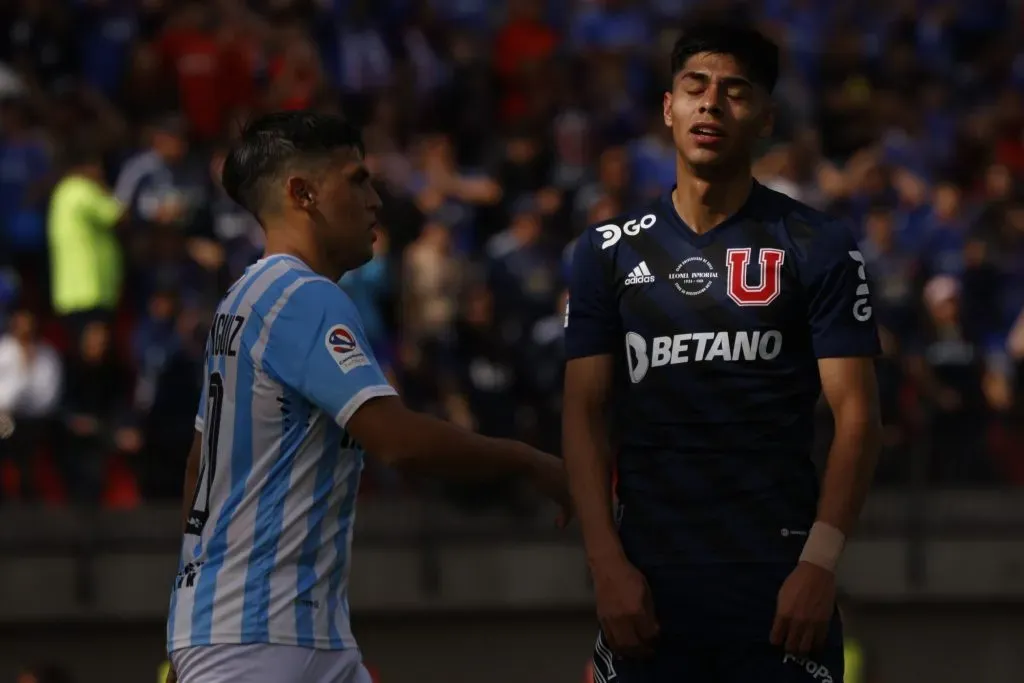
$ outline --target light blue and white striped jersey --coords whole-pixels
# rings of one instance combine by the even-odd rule
[[[349,418],[370,398],[395,394],[372,355],[354,305],[335,283],[314,273],[299,258],[273,254],[250,267],[219,304],[207,343],[205,378],[195,427],[204,435],[200,470],[171,599],[168,623],[168,651],[205,644],[277,643],[323,649],[355,648],[348,617],[347,584],[357,489],[364,455],[344,429]]]

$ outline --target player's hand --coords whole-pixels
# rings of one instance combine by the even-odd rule
[[[609,646],[616,654],[626,657],[643,657],[651,654],[652,646],[660,628],[656,617],[650,588],[643,574],[625,558],[618,558],[595,566],[593,573],[598,620]]]
[[[834,573],[809,562],[800,562],[782,585],[778,595],[777,610],[770,638],[773,644],[784,648],[787,653],[802,656],[823,646],[833,617],[836,593]]]

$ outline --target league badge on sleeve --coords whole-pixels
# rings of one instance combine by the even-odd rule
[[[328,351],[335,360],[343,372],[347,373],[357,367],[370,365],[370,360],[359,346],[351,329],[344,325],[339,324],[331,327],[326,336],[325,343]]]

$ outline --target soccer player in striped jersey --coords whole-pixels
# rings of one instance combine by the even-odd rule
[[[754,182],[751,170],[754,146],[772,130],[771,92],[778,74],[778,49],[756,31],[724,25],[691,26],[672,50],[672,82],[663,99],[663,116],[676,145],[676,187],[653,202],[586,231],[575,246],[567,315],[563,450],[594,580],[600,631],[594,654],[595,681],[608,683],[837,683],[843,676],[842,628],[834,605],[836,564],[871,481],[880,433],[873,359],[880,350],[863,261],[850,231],[842,223]],[[814,407],[822,392],[835,417],[835,436],[821,490],[810,456]],[[609,453],[616,454],[618,516],[609,506]]]
[[[207,345],[205,378],[186,475],[183,544],[169,609],[167,644],[176,677],[183,683],[367,683],[369,679],[350,629],[347,591],[356,496],[365,452],[396,467],[464,478],[521,473],[562,504],[569,501],[561,461],[519,442],[484,437],[407,409],[386,380],[367,343],[356,308],[336,284],[342,274],[370,260],[380,199],[371,185],[358,132],[338,117],[302,112],[272,114],[250,124],[224,164],[224,186],[234,200],[258,217],[266,232],[266,254],[233,285],[217,308]]]

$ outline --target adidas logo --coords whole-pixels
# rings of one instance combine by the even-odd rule
[[[649,283],[655,282],[655,277],[651,274],[645,261],[641,261],[629,274],[624,281],[624,286]]]

